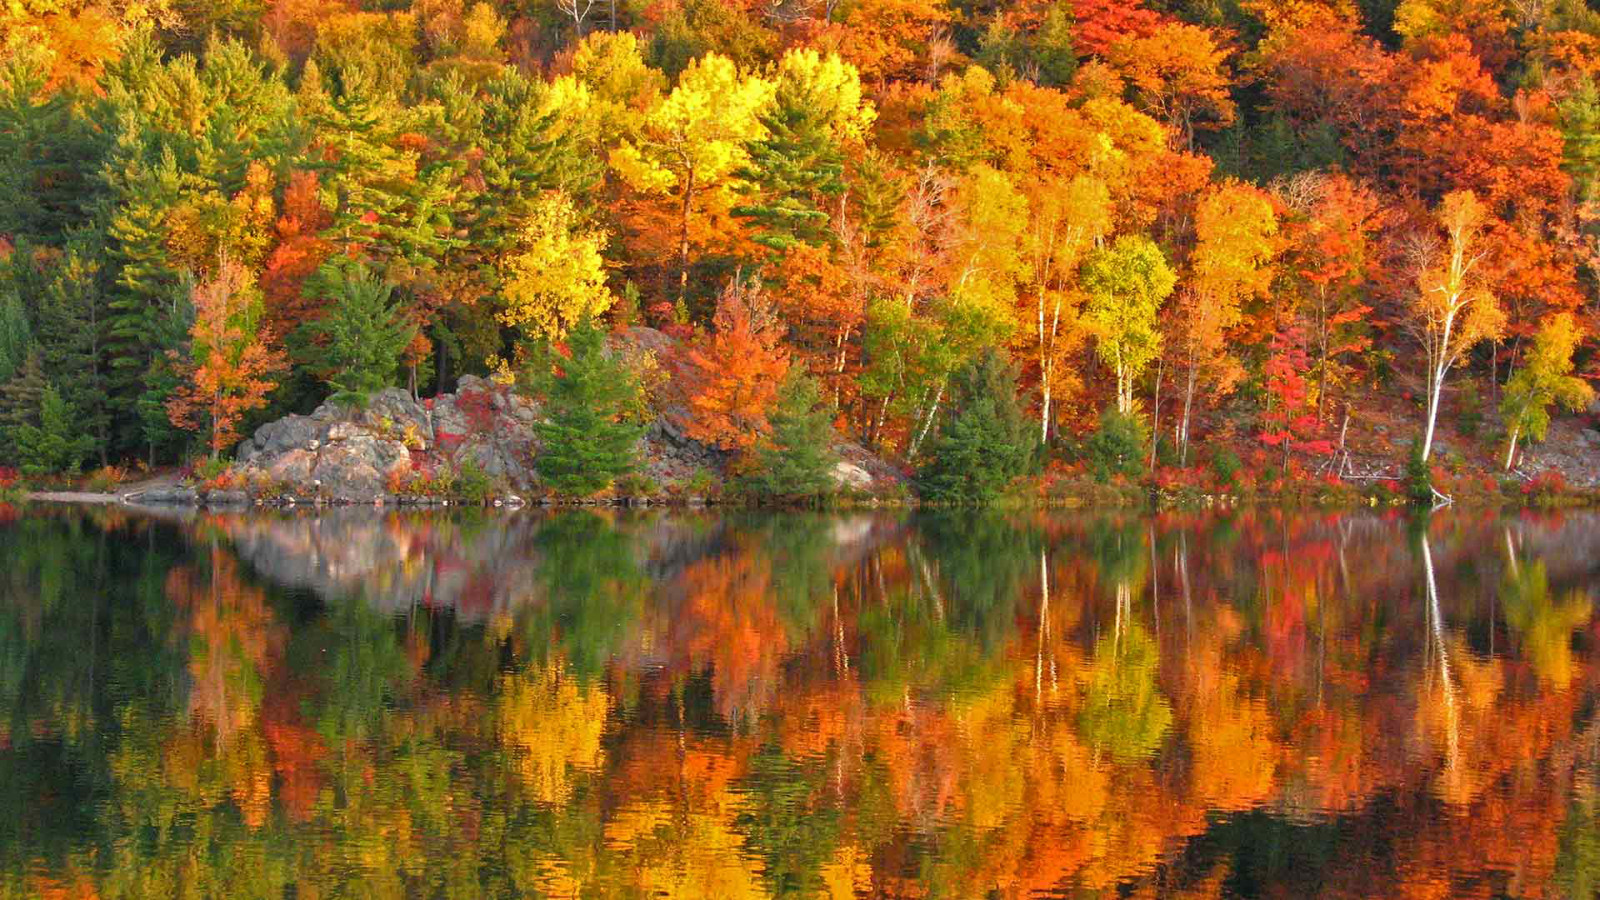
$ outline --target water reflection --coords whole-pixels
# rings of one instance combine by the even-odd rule
[[[1590,896],[1600,883],[1594,594],[1600,578],[1600,519],[1443,516],[1424,522],[1377,516],[741,515],[588,512],[435,515],[362,512],[158,519],[117,511],[31,513],[0,529],[0,895],[26,896],[478,895],[735,897],[1306,896]]]

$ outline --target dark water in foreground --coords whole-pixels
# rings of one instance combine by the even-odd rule
[[[565,897],[1592,896],[1600,882],[1599,517],[1436,517],[1426,525],[1397,518],[1249,513],[1148,518],[1032,514],[931,517],[545,514],[380,515],[372,511],[180,519],[36,509],[0,522],[0,896],[124,897],[535,896]]]

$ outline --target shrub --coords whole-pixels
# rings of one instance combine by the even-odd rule
[[[1210,468],[1219,486],[1232,488],[1237,486],[1237,477],[1243,466],[1238,456],[1230,449],[1226,447],[1218,447],[1211,453],[1210,462]]]
[[[1135,479],[1143,471],[1143,454],[1148,438],[1144,423],[1135,416],[1124,414],[1113,408],[1108,408],[1101,415],[1096,430],[1085,443],[1085,461],[1098,481],[1107,482],[1119,475]]]
[[[1017,403],[1016,368],[1000,353],[991,349],[967,365],[952,378],[951,392],[952,402],[927,459],[916,475],[918,490],[926,498],[940,502],[979,503],[992,500],[1016,478],[1036,468],[1038,461],[1038,434]]]
[[[123,467],[108,465],[95,470],[87,478],[84,486],[87,491],[98,493],[109,493],[126,480],[127,472]]]
[[[1556,469],[1547,469],[1537,474],[1522,487],[1522,495],[1527,502],[1534,505],[1551,505],[1559,501],[1568,492],[1567,484],[1563,473]]]
[[[20,472],[16,469],[0,466],[0,504],[13,503],[19,502],[25,494],[27,489]]]
[[[614,487],[617,494],[623,497],[634,498],[651,497],[661,494],[660,486],[648,476],[638,473],[630,473],[616,480]]]
[[[184,480],[202,483],[212,482],[227,472],[230,467],[229,461],[207,457],[202,457],[195,460],[183,469],[181,473]]]
[[[466,503],[482,505],[492,498],[496,491],[496,482],[480,465],[472,459],[463,460],[454,474],[454,494]]]

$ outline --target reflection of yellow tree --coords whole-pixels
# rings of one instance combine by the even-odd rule
[[[1171,706],[1161,693],[1156,680],[1159,663],[1159,651],[1155,642],[1140,623],[1123,623],[1120,642],[1115,634],[1103,637],[1097,643],[1094,660],[1087,673],[1086,694],[1079,723],[1087,743],[1097,750],[1107,750],[1117,761],[1130,761],[1148,757],[1159,747],[1172,720]]]
[[[1216,683],[1190,712],[1188,735],[1192,756],[1192,784],[1195,798],[1214,810],[1245,810],[1266,799],[1272,791],[1279,750],[1273,735],[1272,717],[1261,700],[1242,695],[1238,676],[1231,673],[1219,673]]]
[[[1577,589],[1558,596],[1552,596],[1544,563],[1539,561],[1523,566],[1515,566],[1508,572],[1501,589],[1505,619],[1509,628],[1519,636],[1522,653],[1542,681],[1561,691],[1570,686],[1576,673],[1571,644],[1573,632],[1588,623],[1592,614],[1592,603],[1587,595]]]
[[[565,804],[571,792],[571,770],[594,771],[602,764],[601,739],[610,702],[602,686],[583,686],[562,664],[533,665],[524,671],[502,677],[496,707],[500,741],[511,751],[513,770],[539,803]]]

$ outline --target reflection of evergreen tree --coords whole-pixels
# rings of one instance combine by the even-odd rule
[[[821,800],[829,776],[825,759],[793,759],[770,745],[756,755],[740,792],[748,800],[735,824],[746,837],[746,847],[762,857],[765,881],[773,897],[826,895],[826,886],[821,877],[821,867],[829,861],[836,848],[840,829],[839,809]]]
[[[770,558],[772,597],[792,640],[797,645],[814,632],[822,614],[830,609],[833,588],[831,558],[833,547],[833,529],[838,520],[826,515],[797,512],[780,516],[758,514],[733,517],[730,521],[737,531],[759,536],[759,540],[748,542],[748,549],[741,552],[762,552]]]
[[[534,544],[544,556],[540,571],[545,576],[546,602],[523,612],[519,617],[520,630],[537,659],[559,647],[579,677],[596,678],[642,616],[647,583],[641,570],[633,536],[597,514],[582,509],[559,512],[540,527]]]
[[[988,650],[999,649],[1013,634],[1017,610],[1027,592],[1038,590],[1038,556],[1043,541],[1037,531],[994,511],[968,512],[934,511],[915,519],[926,551],[913,558],[920,578],[925,565],[948,603],[947,613],[954,626],[979,639]]]
[[[357,596],[332,601],[315,628],[300,630],[291,663],[297,671],[312,673],[326,685],[317,692],[308,713],[330,746],[368,739],[381,732],[385,716],[401,694],[410,670],[395,620]]]

